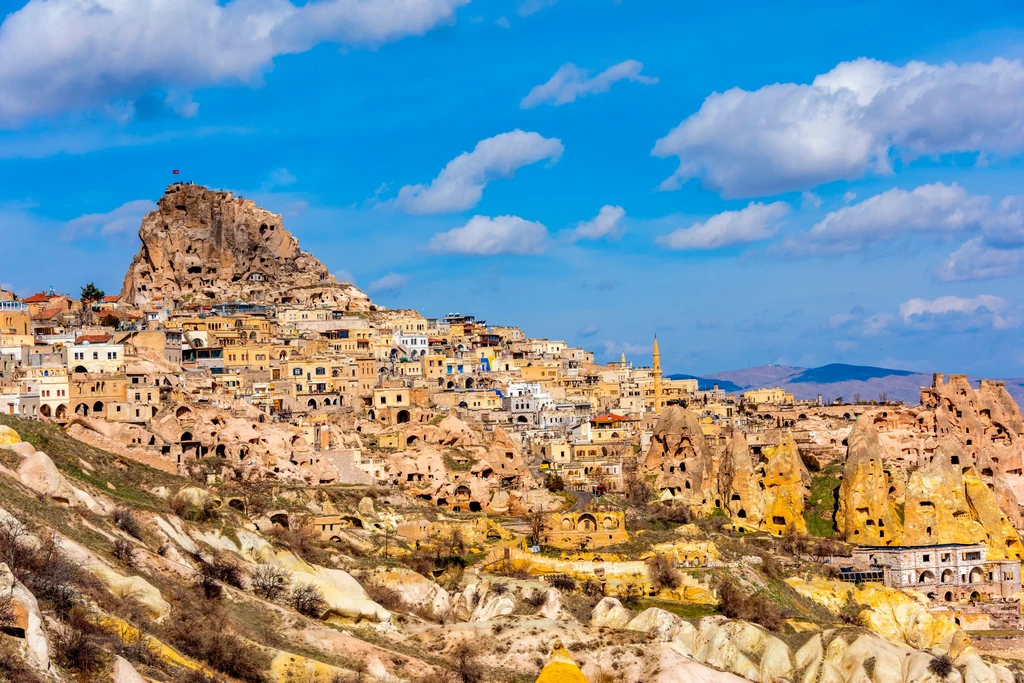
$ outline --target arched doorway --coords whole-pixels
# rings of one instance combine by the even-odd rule
[[[403,423],[408,423],[410,420],[410,414],[408,410],[403,410],[399,411],[396,417],[396,422],[400,424]]]
[[[44,417],[51,417],[51,410],[49,404],[43,404],[40,408],[40,415]]]
[[[78,404],[75,409],[75,414],[84,417],[89,415],[89,407],[85,404]]]
[[[102,413],[104,410],[104,405],[102,401],[98,401],[94,403],[94,404],[92,409],[93,413]]]
[[[980,583],[984,581],[984,571],[979,567],[975,567],[970,571],[969,578],[969,583],[973,584],[976,583]]]
[[[935,576],[933,572],[927,570],[920,573],[918,581],[920,583],[930,583],[935,581]]]
[[[465,382],[465,387],[467,390],[472,389],[475,385],[475,380],[472,378],[467,378]]]
[[[66,404],[62,404],[57,407],[55,415],[56,419],[67,419],[68,408]]]

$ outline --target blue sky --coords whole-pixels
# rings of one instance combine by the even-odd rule
[[[770,362],[801,365],[841,362],[1000,376],[1024,376],[1024,204],[1020,153],[1024,148],[1024,8],[1016,2],[942,3],[686,3],[649,0],[232,0],[37,0],[0,2],[0,196],[0,232],[8,253],[28,255],[0,259],[0,282],[23,294],[49,286],[73,292],[90,280],[115,293],[137,244],[137,222],[180,168],[181,178],[237,192],[280,214],[304,247],[388,307],[413,307],[435,317],[456,310],[593,348],[603,360],[625,353],[645,363],[656,332],[668,371],[703,373]]]

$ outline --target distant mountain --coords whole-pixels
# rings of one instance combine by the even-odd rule
[[[781,387],[793,393],[797,400],[814,400],[820,394],[826,402],[842,397],[845,401],[864,400],[878,400],[881,396],[913,405],[920,401],[920,387],[932,385],[932,373],[843,364],[830,364],[815,368],[771,365],[718,372],[701,377],[689,375],[672,375],[673,378],[697,378],[702,389],[716,383],[727,392],[734,393],[765,387]],[[1008,392],[1020,403],[1024,403],[1024,378],[1004,378]],[[972,383],[981,378],[971,377]]]
[[[742,392],[743,388],[728,380],[714,379],[699,377],[687,374],[674,374],[667,377],[669,379],[694,379],[698,381],[698,386],[699,390],[711,390],[716,383],[720,389],[729,393]]]

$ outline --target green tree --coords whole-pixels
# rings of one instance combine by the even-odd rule
[[[96,287],[94,283],[90,282],[86,286],[82,287],[80,297],[82,302],[85,303],[98,301],[104,298],[105,292]]]

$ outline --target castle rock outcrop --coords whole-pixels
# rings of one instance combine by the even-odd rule
[[[644,461],[644,471],[649,474],[657,473],[656,487],[662,500],[676,501],[702,512],[710,512],[714,507],[718,488],[716,463],[711,449],[704,436],[696,414],[678,405],[669,405],[663,411],[655,428],[652,442]]]
[[[142,245],[127,271],[120,297],[122,304],[138,307],[158,300],[168,307],[175,304],[245,301],[272,303],[327,304],[346,310],[370,310],[371,304],[366,295],[352,285],[340,283],[318,259],[300,249],[297,239],[284,228],[281,216],[259,208],[254,202],[196,185],[177,183],[168,187],[157,208],[144,217],[139,232]]]
[[[848,542],[864,545],[899,545],[903,536],[902,524],[896,513],[891,495],[895,490],[885,469],[878,434],[869,416],[859,419],[848,438],[848,453],[840,488],[836,524],[839,532]]]
[[[780,535],[791,532],[806,534],[807,530],[804,514],[805,500],[810,484],[810,477],[800,457],[799,451],[791,433],[786,431],[777,447],[768,447],[763,450],[764,460],[755,471],[760,477],[765,503],[764,519],[761,525],[762,529],[774,535]]]
[[[758,528],[764,520],[764,496],[758,481],[754,475],[754,468],[746,440],[742,432],[734,430],[729,439],[722,463],[720,478],[720,489],[724,499],[723,504],[736,526]]]

